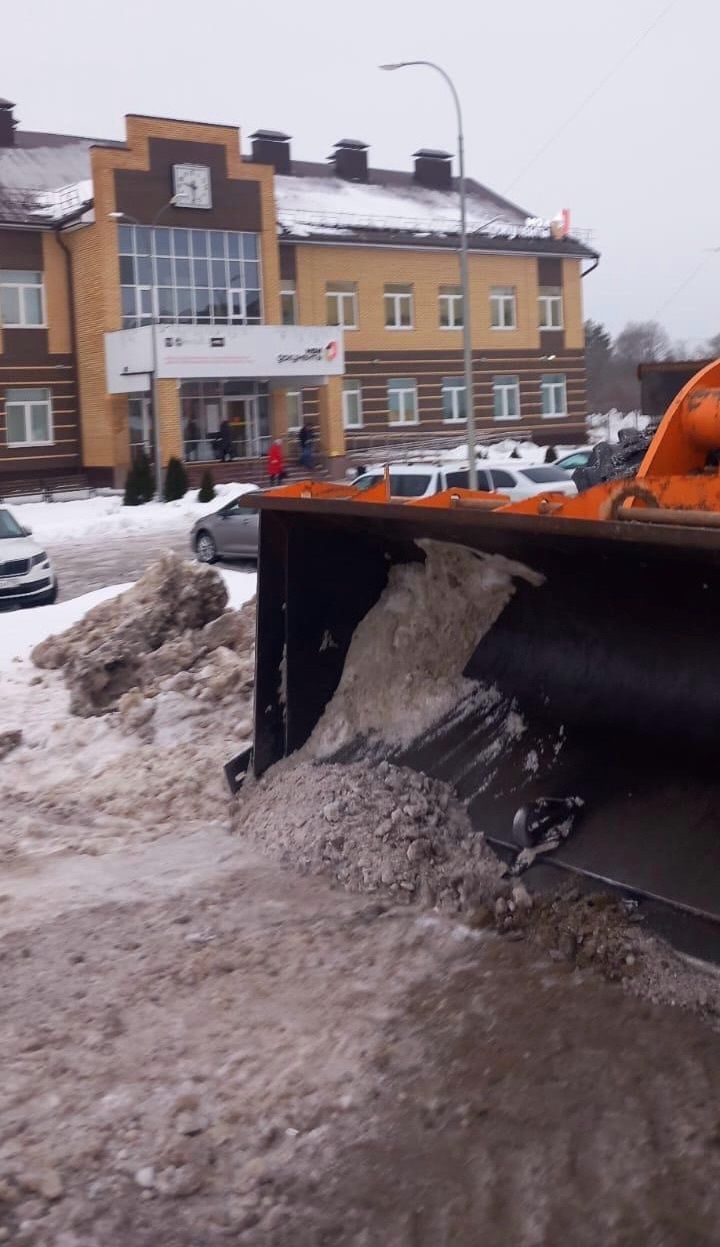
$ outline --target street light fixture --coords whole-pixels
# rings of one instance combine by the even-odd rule
[[[173,195],[156,213],[150,225],[150,254],[152,278],[151,289],[152,310],[151,323],[152,374],[151,395],[153,425],[153,444],[155,487],[158,501],[162,499],[163,479],[161,452],[161,442],[158,395],[157,390],[157,349],[155,325],[160,322],[156,312],[157,306],[156,259],[153,230],[166,210],[177,203],[177,196]],[[121,211],[112,211],[107,214],[110,219],[119,222],[125,221],[140,227],[144,224],[131,214]]]
[[[429,67],[441,75],[450,89],[456,109],[459,176],[460,220],[460,270],[463,301],[463,345],[466,410],[466,424],[469,466],[469,487],[475,491],[478,486],[476,459],[476,437],[473,390],[472,347],[470,317],[470,299],[468,261],[468,247],[464,153],[464,138],[460,100],[452,79],[440,65],[426,60],[382,64],[379,69],[391,71],[414,66]]]

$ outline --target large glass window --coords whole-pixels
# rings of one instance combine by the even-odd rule
[[[418,424],[417,395],[417,387],[414,379],[390,379],[388,383],[388,409],[390,425]]]
[[[6,327],[42,327],[45,323],[43,277],[41,272],[18,270],[0,270],[0,322]]]
[[[391,329],[413,329],[413,286],[390,284],[385,286],[384,293],[385,327]]]
[[[343,413],[343,421],[345,429],[361,428],[363,423],[361,382],[354,378],[348,378],[344,380],[342,401]]]
[[[157,319],[167,323],[211,323],[258,324],[262,322],[261,276],[257,235],[224,231],[121,225],[118,230],[120,276],[122,291],[123,327],[131,327]]]
[[[326,323],[330,326],[335,326],[347,329],[354,329],[358,327],[357,304],[357,289],[355,283],[341,282],[327,282],[326,287]]]
[[[499,420],[520,419],[520,399],[519,380],[517,376],[496,376],[493,380],[493,391],[494,419]]]
[[[544,329],[563,329],[563,295],[561,287],[540,287],[539,294],[539,328]]]
[[[448,423],[461,422],[466,419],[466,403],[465,399],[466,391],[464,378],[452,377],[443,379],[442,388],[443,421]]]
[[[462,328],[464,323],[462,288],[442,285],[439,289],[439,323],[441,328],[445,329]]]
[[[54,442],[53,431],[51,394],[49,390],[44,388],[18,388],[6,390],[5,397],[6,431],[6,441],[8,446],[27,446],[50,445]]]
[[[559,374],[555,375],[546,375],[541,378],[541,389],[542,413],[544,418],[559,418],[567,416],[567,387],[565,375]]]
[[[270,443],[268,384],[233,378],[227,381],[182,382],[179,390],[185,459],[192,461],[232,460],[246,458],[256,458],[266,453]]]
[[[515,329],[517,324],[516,303],[516,287],[491,287],[490,301],[491,313],[491,328],[496,329]]]

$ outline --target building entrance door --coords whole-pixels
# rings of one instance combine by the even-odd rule
[[[234,396],[225,399],[225,418],[230,426],[236,458],[259,458],[267,451],[266,440],[262,432],[260,414],[260,398],[256,395],[238,397]]]

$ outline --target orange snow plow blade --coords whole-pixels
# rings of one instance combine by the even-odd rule
[[[354,631],[383,595],[393,566],[423,563],[425,541],[460,546],[484,556],[500,556],[538,572],[533,583],[516,576],[514,595],[466,661],[464,675],[494,692],[493,709],[470,702],[403,747],[388,744],[385,756],[453,783],[468,805],[473,825],[508,855],[533,841],[533,830],[552,821],[552,810],[575,810],[574,829],[546,861],[706,921],[720,942],[720,787],[716,759],[720,728],[720,681],[717,676],[720,616],[720,364],[713,364],[695,378],[669,409],[634,479],[610,481],[573,497],[549,493],[516,505],[499,496],[457,490],[405,504],[348,487],[305,483],[242,498],[261,513],[253,770],[257,775],[306,744],[338,686]],[[361,756],[368,742],[358,738],[342,747],[341,758]],[[510,714],[521,727],[518,735],[503,733]]]

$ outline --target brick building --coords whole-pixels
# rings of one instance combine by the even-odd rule
[[[49,477],[83,470],[97,484],[121,481],[136,448],[155,445],[153,408],[157,411],[161,456],[181,455],[195,472],[224,453],[248,462],[263,457],[272,436],[289,438],[304,420],[316,430],[322,451],[329,456],[438,438],[462,440],[465,413],[462,377],[462,308],[457,259],[458,199],[447,153],[417,151],[412,172],[371,169],[366,145],[349,139],[338,142],[328,164],[294,161],[288,136],[259,130],[243,156],[238,128],[130,115],[124,143],[28,132],[16,127],[12,104],[0,100],[0,478]],[[469,187],[470,269],[476,417],[480,436],[506,433],[555,442],[581,440],[586,410],[581,278],[598,260],[588,244],[553,225],[546,225],[474,181]]]

